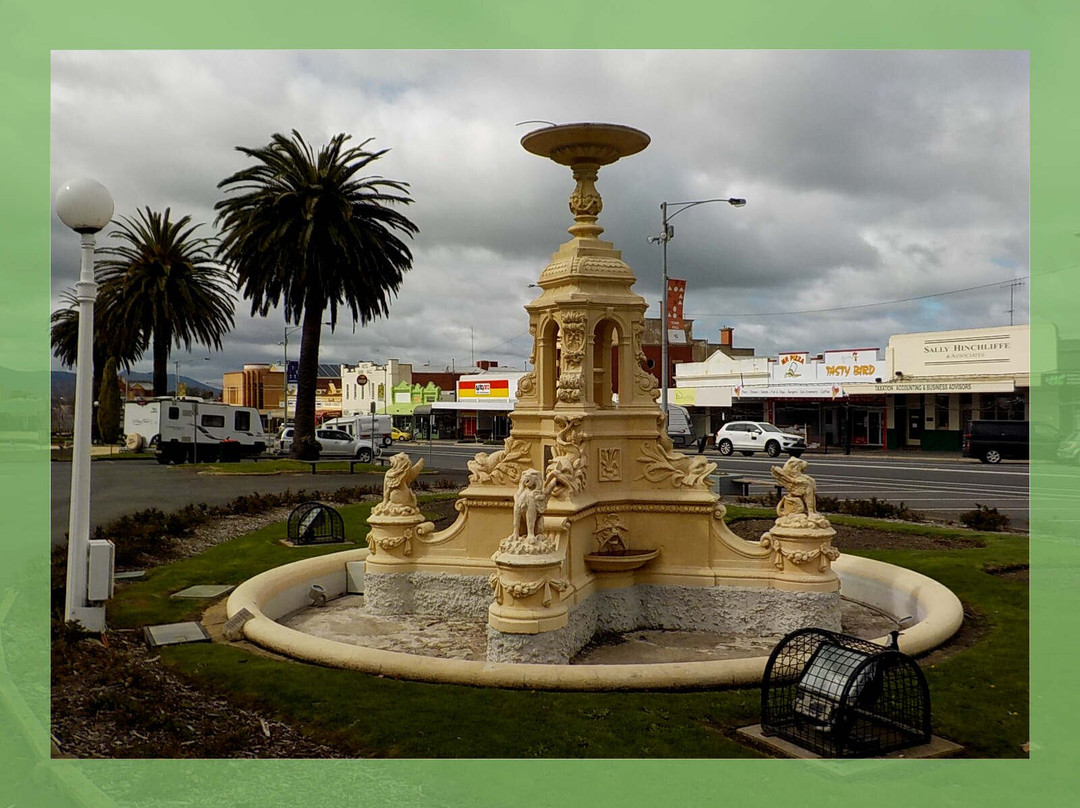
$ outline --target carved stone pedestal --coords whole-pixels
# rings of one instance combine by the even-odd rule
[[[839,589],[839,579],[830,564],[840,555],[831,543],[836,531],[830,527],[793,527],[780,524],[781,518],[770,530],[762,535],[760,542],[763,547],[771,551],[773,567],[780,573],[774,576],[774,587],[778,589],[790,589],[807,592],[833,592]]]
[[[555,630],[566,626],[568,621],[567,608],[560,595],[570,586],[562,571],[563,559],[561,554],[524,555],[501,552],[492,556],[497,569],[491,576],[490,583],[494,593],[494,600],[489,607],[489,626],[499,632],[515,634],[534,634]]]
[[[368,522],[371,528],[368,537],[368,544],[371,551],[371,559],[381,565],[410,564],[413,551],[412,542],[434,532],[434,524],[418,513],[397,516],[385,515],[369,517]]]

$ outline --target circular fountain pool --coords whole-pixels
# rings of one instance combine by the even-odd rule
[[[247,609],[244,636],[260,646],[303,661],[403,679],[485,686],[572,690],[637,689],[747,685],[759,682],[776,637],[738,637],[695,632],[636,631],[592,645],[569,665],[491,663],[483,659],[486,626],[482,622],[417,616],[393,617],[367,615],[360,596],[349,593],[348,565],[366,558],[367,549],[347,551],[298,562],[270,570],[243,583],[229,598],[226,612],[231,619]],[[945,642],[960,627],[963,607],[952,592],[934,580],[900,567],[853,556],[843,556],[834,563],[844,598],[844,629],[884,643],[899,619],[907,618],[899,647],[907,654],[920,654]],[[314,584],[324,589],[327,605],[312,609],[309,594]]]

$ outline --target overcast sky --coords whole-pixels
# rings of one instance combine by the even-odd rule
[[[646,239],[660,231],[660,203],[741,195],[748,206],[705,205],[679,215],[668,253],[669,275],[687,280],[686,316],[695,320],[694,335],[715,340],[722,325],[735,327],[735,344],[768,356],[781,351],[884,347],[890,334],[1028,322],[1028,283],[1009,289],[1029,273],[1029,72],[1026,52],[738,51],[597,51],[54,52],[52,60],[52,194],[69,177],[91,176],[110,188],[120,217],[146,206],[191,215],[211,237],[218,181],[251,163],[235,146],[265,146],[273,133],[296,129],[317,147],[338,131],[390,150],[371,171],[407,183],[416,202],[403,210],[421,229],[411,244],[415,260],[387,319],[354,329],[348,319],[323,332],[322,362],[398,359],[437,370],[487,358],[520,368],[530,351],[525,305],[538,291],[530,288],[573,222],[566,203],[573,186],[569,170],[523,151],[518,140],[539,124],[520,121],[602,121],[637,127],[653,138],[647,150],[601,170],[597,185],[605,203],[599,222],[638,277],[635,288],[659,315],[661,252]],[[221,373],[249,362],[281,361],[284,322],[280,312],[252,318],[249,303],[238,297],[236,322],[223,351],[173,351],[184,375],[221,385]],[[76,280],[78,239],[53,214],[52,301]],[[298,332],[290,338],[289,358],[298,356]]]

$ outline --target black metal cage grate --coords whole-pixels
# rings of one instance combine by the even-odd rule
[[[929,691],[923,673],[916,663],[898,650],[848,635],[817,628],[800,629],[784,637],[773,650],[766,667],[762,685],[762,733],[776,735],[824,757],[869,757],[929,742],[931,736]]]
[[[287,525],[287,538],[295,544],[335,543],[344,541],[344,527],[342,518],[336,510],[325,504],[313,501],[300,504],[290,514]]]

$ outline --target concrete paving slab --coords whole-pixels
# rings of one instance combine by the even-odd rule
[[[144,637],[150,647],[197,642],[209,642],[212,638],[198,622],[182,622],[171,624],[161,624],[144,628]]]
[[[184,598],[205,599],[218,597],[229,592],[236,587],[233,585],[195,585],[172,594],[171,597],[176,598]]]
[[[822,759],[821,756],[776,736],[764,736],[760,723],[752,726],[738,729],[739,734],[753,742],[785,757],[796,759]],[[961,746],[938,736],[932,736],[929,743],[895,751],[873,759],[882,760],[905,759],[930,759],[954,756],[963,750]]]

